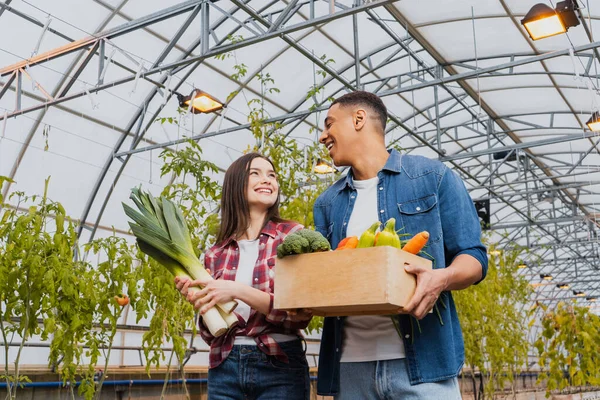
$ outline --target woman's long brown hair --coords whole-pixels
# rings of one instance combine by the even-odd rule
[[[216,243],[220,243],[231,237],[236,239],[242,236],[246,231],[250,224],[250,211],[246,196],[247,189],[248,185],[249,171],[252,161],[257,158],[261,158],[267,161],[275,168],[271,160],[259,153],[253,152],[242,156],[232,163],[226,172],[224,178],[221,202],[221,222],[217,238]],[[263,226],[264,227],[268,221],[280,222],[284,221],[279,214],[279,192],[277,198],[273,206],[269,207]]]

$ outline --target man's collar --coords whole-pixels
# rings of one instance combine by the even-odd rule
[[[390,155],[387,160],[382,170],[389,171],[393,173],[401,173],[401,167],[402,155],[396,149],[391,149],[387,151]],[[350,168],[344,180],[344,184],[340,186],[339,191],[344,190],[347,186],[354,190],[352,169]]]

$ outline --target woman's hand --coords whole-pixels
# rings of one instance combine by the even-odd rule
[[[192,282],[195,282],[186,277],[176,276],[175,279],[176,289],[185,297],[187,297],[189,287],[192,286]]]
[[[222,303],[232,301],[239,298],[240,292],[247,286],[234,281],[220,279],[216,280],[200,280],[191,281],[190,285],[204,287],[199,291],[195,291],[187,294],[187,300],[191,302],[197,311],[199,308],[201,314],[203,314],[218,303]]]

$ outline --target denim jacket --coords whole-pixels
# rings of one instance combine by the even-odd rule
[[[403,155],[393,149],[384,167],[377,175],[379,179],[377,198],[379,218],[382,223],[393,217],[400,232],[413,235],[426,229],[431,235],[425,250],[433,261],[433,268],[446,268],[458,254],[469,254],[482,264],[482,280],[487,271],[487,259],[486,250],[481,241],[481,229],[474,205],[463,183],[457,175],[440,162],[417,156]],[[431,313],[419,321],[407,315],[397,316],[405,348],[410,384],[441,381],[457,376],[464,362],[464,343],[455,305],[450,292],[443,292],[437,303],[439,313]],[[328,238],[333,248],[346,236],[346,228],[352,212],[357,193],[352,182],[352,174],[348,173],[319,196],[314,206],[314,218],[316,229]],[[326,317],[324,324],[320,351],[317,388],[320,395],[336,395],[339,391],[340,360],[343,336],[344,317]]]

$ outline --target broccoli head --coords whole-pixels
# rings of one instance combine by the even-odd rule
[[[283,258],[284,256],[297,254],[301,254],[309,252],[310,245],[307,239],[301,235],[294,233],[287,236],[282,243],[278,246],[277,250],[277,254],[279,258]]]
[[[277,257],[282,258],[288,255],[311,253],[311,252],[326,251],[330,250],[330,245],[326,238],[318,232],[307,229],[302,229],[287,236],[277,249]]]
[[[310,252],[314,252],[325,251],[331,250],[330,244],[326,238],[320,233],[316,231],[308,229],[303,229],[297,232],[297,233],[301,235],[307,239],[310,245]]]

